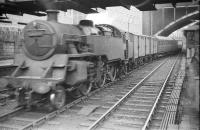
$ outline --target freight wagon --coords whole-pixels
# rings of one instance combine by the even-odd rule
[[[178,40],[174,40],[169,38],[163,37],[158,37],[158,42],[157,47],[158,45],[157,51],[157,55],[160,56],[168,54],[171,54],[178,53],[176,52],[180,50],[178,43]]]

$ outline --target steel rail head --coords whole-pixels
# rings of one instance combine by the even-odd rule
[[[167,114],[168,114],[168,116],[164,116],[162,120],[163,124],[162,122],[159,129],[162,130],[166,130],[168,125],[168,124],[172,123],[174,124],[176,120],[176,113],[177,107],[176,105],[178,104],[178,100],[180,95],[179,96],[181,89],[182,88],[176,89],[178,88],[173,88],[169,101],[168,105],[164,113]],[[178,75],[177,76],[181,75],[180,74],[180,72],[178,72]],[[177,64],[181,64],[182,58],[181,61]],[[164,123],[164,120],[168,120],[166,121]],[[180,71],[181,69],[180,67],[179,71]],[[173,116],[172,117],[172,118],[169,117]]]
[[[146,130],[146,129],[148,126],[152,116],[157,105],[161,95],[163,91],[170,76],[172,72],[173,68],[174,68],[179,56],[180,55],[177,56],[175,61],[171,67],[170,71],[169,71],[167,76],[162,86],[162,88],[161,88],[157,97],[149,114],[146,120],[144,126],[143,124],[142,130]]]
[[[146,76],[138,83],[125,95],[118,101],[108,110],[96,121],[86,130],[91,130],[95,129],[98,125],[99,124],[110,114],[126,99],[136,88],[140,85],[150,76],[159,68],[165,63],[166,63],[166,61],[170,60],[168,59],[164,61],[156,67]]]
[[[24,109],[23,105],[22,107],[19,107],[8,113],[5,113],[0,116],[0,120],[7,117],[11,115]]]

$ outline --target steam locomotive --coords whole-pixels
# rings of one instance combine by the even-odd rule
[[[62,24],[57,22],[57,11],[53,10],[50,10],[46,12],[48,16],[47,21],[37,20],[30,22],[24,29],[24,37],[23,54],[18,54],[15,56],[14,63],[16,67],[14,71],[7,79],[12,86],[16,87],[18,100],[19,105],[25,105],[30,106],[41,99],[46,98],[54,108],[60,108],[64,106],[66,101],[66,95],[69,94],[75,98],[77,98],[83,95],[87,95],[92,89],[102,87],[107,82],[113,81],[133,69],[147,62],[151,61],[157,57],[159,53],[165,54],[167,52],[177,52],[179,49],[176,41],[172,40],[160,40],[154,37],[131,34],[127,32],[123,32],[113,26],[105,24],[96,25],[94,26],[92,21],[86,20],[80,21],[79,25],[74,25]],[[174,50],[165,50],[166,46],[170,46]]]

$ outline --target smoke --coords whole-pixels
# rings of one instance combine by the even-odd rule
[[[112,24],[112,23],[114,19],[114,17],[113,19],[110,15],[109,17],[109,13],[105,11],[101,12],[97,14],[91,14],[87,15],[86,19],[91,20],[95,23],[93,24]]]
[[[38,0],[39,3],[46,9],[56,9],[55,0]]]

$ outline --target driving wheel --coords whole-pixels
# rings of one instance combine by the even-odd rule
[[[112,81],[114,81],[116,79],[117,71],[115,66],[113,65],[111,66],[109,66],[108,69],[107,74],[108,72],[108,79]]]
[[[82,95],[86,95],[89,94],[92,88],[92,84],[86,83],[81,83],[79,87],[78,88],[78,89]]]

